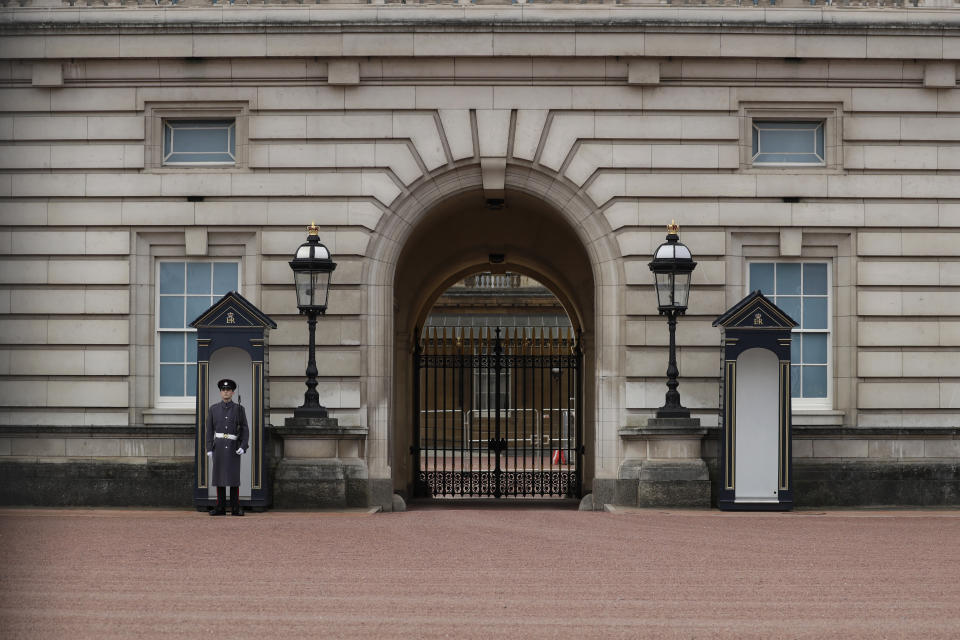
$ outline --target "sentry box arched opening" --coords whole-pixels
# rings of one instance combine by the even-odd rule
[[[721,439],[720,444],[721,487],[718,496],[718,507],[727,510],[790,510],[793,505],[791,426],[791,332],[797,323],[758,291],[754,291],[713,322],[721,329],[724,353],[720,398]]]

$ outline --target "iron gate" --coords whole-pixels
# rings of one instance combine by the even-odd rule
[[[581,485],[582,439],[581,385],[582,353],[578,337],[571,328],[525,327],[506,328],[425,327],[415,348],[414,369],[414,407],[415,439],[411,451],[415,460],[416,495],[423,496],[525,496],[580,497]]]

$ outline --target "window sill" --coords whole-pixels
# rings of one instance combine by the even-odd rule
[[[778,175],[795,173],[833,175],[841,175],[845,172],[843,167],[835,167],[820,165],[811,165],[797,164],[795,165],[747,165],[741,166],[739,173],[745,174],[766,175]]]
[[[225,174],[236,173],[253,173],[252,169],[244,166],[230,165],[215,166],[207,165],[164,165],[153,167],[145,167],[142,173],[155,174],[172,174],[188,172],[193,173]]]
[[[792,412],[792,425],[802,427],[842,427],[845,414],[843,411],[829,410],[794,409]]]

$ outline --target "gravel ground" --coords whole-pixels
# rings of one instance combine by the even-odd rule
[[[259,638],[960,638],[960,511],[840,511],[762,514],[707,511],[630,510],[617,514],[580,512],[564,508],[443,505],[394,514],[272,512],[214,519],[193,511],[115,509],[0,509],[0,637],[7,638]]]

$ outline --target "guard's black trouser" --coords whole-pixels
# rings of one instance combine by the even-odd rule
[[[226,487],[218,486],[217,489],[217,509],[225,508],[226,496]],[[239,487],[230,487],[230,504],[233,509],[239,507]]]

